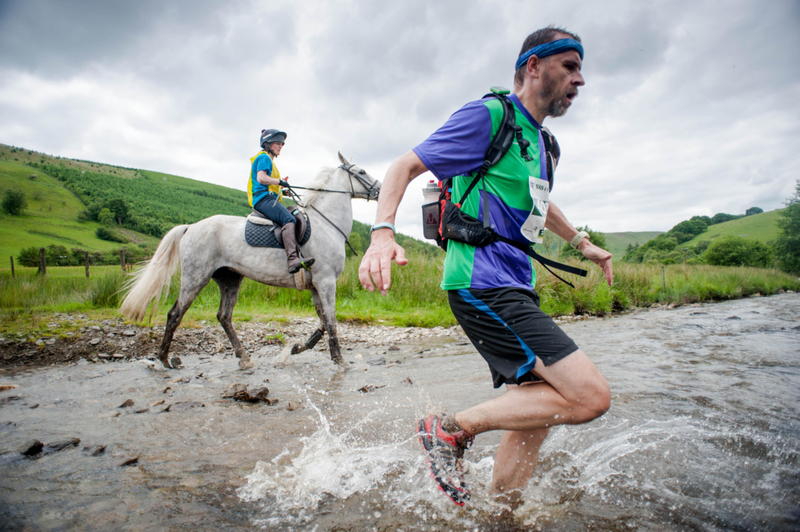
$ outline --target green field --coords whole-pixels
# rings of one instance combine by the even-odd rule
[[[621,259],[627,249],[628,245],[640,245],[654,238],[664,232],[660,231],[645,231],[641,232],[627,232],[603,233],[606,239],[608,249],[615,257],[615,259]]]
[[[717,238],[731,236],[736,236],[761,242],[766,244],[776,239],[779,233],[777,224],[779,209],[745,217],[710,226],[707,231],[682,244],[681,247],[694,247],[701,241],[712,241]]]
[[[46,247],[51,244],[64,246],[68,249],[77,247],[89,250],[107,251],[120,248],[120,244],[101,240],[95,236],[95,230],[101,225],[96,222],[77,222],[78,214],[86,207],[58,181],[41,172],[18,163],[0,160],[0,193],[7,188],[19,188],[25,193],[29,206],[19,215],[14,216],[2,213],[0,227],[0,258],[8,265],[10,256],[17,257],[21,249],[33,246],[38,247]],[[147,243],[154,245],[158,239],[126,230],[121,230],[135,243]],[[34,174],[36,179],[29,179]]]
[[[769,295],[782,290],[800,290],[800,282],[797,278],[773,269],[734,267],[694,266],[620,263],[615,266],[615,285],[609,288],[603,280],[601,270],[592,265],[586,278],[568,276],[575,285],[574,290],[537,266],[537,289],[542,299],[542,309],[552,315],[586,314],[600,316],[634,307],[738,298],[756,294]],[[50,317],[61,313],[78,314],[94,320],[120,317],[118,310],[126,278],[118,266],[91,267],[91,277],[87,280],[81,267],[48,268],[47,278],[37,275],[35,268],[21,268],[14,279],[7,268],[0,270],[0,334],[23,334],[49,331],[54,334]],[[356,274],[360,260],[355,257],[348,258],[344,270],[337,283],[337,318],[341,320],[402,326],[451,326],[456,324],[448,305],[446,293],[439,288],[443,257],[412,252],[408,266],[393,267],[392,288],[386,297],[367,292],[360,285]],[[270,287],[245,279],[234,314],[234,321],[281,321],[296,316],[314,316],[314,309],[309,292]],[[214,323],[220,299],[218,286],[212,282],[201,291],[183,323],[190,326],[203,321]],[[180,289],[177,277],[166,302],[154,312],[153,324],[160,328]],[[570,258],[569,264],[588,266]]]

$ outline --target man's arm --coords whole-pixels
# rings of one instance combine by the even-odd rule
[[[382,295],[386,295],[391,283],[391,261],[394,260],[399,265],[404,265],[408,262],[403,248],[394,241],[394,234],[390,228],[381,228],[371,233],[371,242],[361,262],[359,269],[359,279],[363,287],[372,292],[377,286]],[[378,202],[375,224],[388,222],[394,224],[397,209],[410,182],[418,176],[428,170],[425,165],[412,150],[394,161],[389,169],[382,184]]]
[[[610,287],[613,281],[612,254],[605,250],[591,243],[588,238],[583,238],[577,248],[585,257],[600,266]],[[577,235],[578,231],[569,222],[563,212],[551,201],[549,204],[545,227],[556,235],[569,242]]]

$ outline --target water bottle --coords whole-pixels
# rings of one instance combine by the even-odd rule
[[[438,236],[438,229],[440,217],[439,206],[438,201],[441,190],[436,180],[430,180],[423,190],[423,194],[424,202],[422,206],[423,222],[423,234],[426,239],[436,239]]]
[[[429,182],[423,190],[424,204],[432,203],[438,201],[441,190],[437,181],[435,180],[430,180]]]

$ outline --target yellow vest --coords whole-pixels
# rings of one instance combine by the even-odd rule
[[[281,176],[279,171],[274,162],[274,157],[270,154],[262,150],[254,156],[250,158],[251,166],[251,172],[247,190],[248,197],[248,201],[251,207],[254,207],[253,202],[253,193],[254,181],[260,185],[257,181],[256,175],[253,171],[253,165],[255,161],[260,155],[265,154],[272,160],[272,172],[270,176],[272,178],[280,180]],[[273,185],[268,185],[268,191],[277,194],[280,198],[281,190],[281,186],[277,184]]]

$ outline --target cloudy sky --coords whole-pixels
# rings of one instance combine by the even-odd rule
[[[800,166],[800,8],[798,0],[744,1],[607,1],[469,0],[381,2],[372,0],[283,2],[231,0],[223,2],[0,0],[0,142],[63,156],[167,172],[244,190],[261,128],[275,127],[289,133],[278,167],[296,184],[307,184],[321,167],[335,165],[338,150],[381,179],[391,161],[422,141],[467,101],[481,97],[491,85],[512,86],[513,66],[525,35],[551,23],[580,34],[586,51],[583,73],[587,82],[566,117],[545,121],[559,140],[563,153],[552,198],[575,224],[603,231],[665,230],[694,214],[739,213],[752,206],[776,210],[793,193]],[[421,238],[421,189],[431,174],[425,174],[408,190],[396,222],[401,232]],[[354,201],[356,219],[372,223],[375,203]]]

